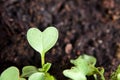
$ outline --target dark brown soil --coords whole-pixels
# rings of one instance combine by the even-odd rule
[[[95,66],[100,66],[105,68],[105,74],[106,80],[109,80],[109,77],[112,71],[116,69],[116,68],[120,62],[120,5],[120,0],[0,0],[0,72],[1,72],[8,67],[13,65],[18,67],[20,70],[23,66],[28,65],[34,65],[38,67],[40,67],[40,57],[39,53],[38,53],[31,48],[26,39],[26,34],[27,30],[31,27],[37,27],[41,30],[43,30],[49,26],[55,26],[59,31],[59,39],[55,46],[50,50],[46,56],[46,61],[53,63],[50,73],[54,75],[57,79],[58,80],[64,80],[68,79],[64,77],[62,73],[63,70],[71,67],[69,60],[72,59],[76,58],[80,55],[84,53],[91,55],[92,55],[97,58],[97,65]]]

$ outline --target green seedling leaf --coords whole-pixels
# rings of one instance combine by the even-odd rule
[[[65,76],[73,80],[87,80],[86,76],[90,76],[92,75],[95,76],[93,75],[98,74],[102,77],[101,80],[105,80],[103,77],[103,75],[104,71],[102,70],[99,71],[99,69],[95,67],[96,61],[96,59],[94,57],[86,55],[82,55],[80,56],[76,59],[75,60],[71,60],[70,62],[75,65],[76,66],[74,66],[70,69],[64,70],[63,73]]]
[[[11,67],[7,68],[4,72],[2,72],[0,79],[1,80],[19,80],[20,79],[19,74],[19,70],[15,67]]]
[[[56,80],[53,76],[48,73],[45,73],[45,80]]]
[[[34,66],[25,66],[24,68],[23,66],[22,73],[21,77],[28,77],[34,73],[38,72],[37,68]]]
[[[96,58],[92,57],[94,56],[83,55],[79,57],[81,57],[81,59],[83,59],[90,65],[91,65],[95,66],[96,62]]]
[[[57,80],[55,78],[48,73],[38,72],[37,72],[33,74],[27,79],[30,80]]]
[[[78,69],[74,67],[72,67],[71,70],[64,70],[63,72],[64,76],[65,76],[73,80],[87,80],[86,76],[82,73],[83,72],[78,71]]]
[[[27,80],[24,78],[20,78],[20,80]]]
[[[98,80],[99,79],[99,80],[105,80],[105,77],[104,77],[104,68],[103,67],[98,67],[97,69],[96,67],[93,67],[94,68],[94,73],[90,74],[94,76],[95,80]],[[94,75],[93,74],[94,74]]]
[[[120,80],[120,64],[117,68],[117,70],[111,74],[110,80]]]
[[[37,72],[33,74],[27,79],[30,80],[45,80],[45,74],[41,72]]]
[[[71,60],[70,62],[75,65],[75,66],[70,69],[71,70],[67,69],[69,70],[64,70],[63,73],[66,77],[68,77],[73,80],[87,80],[86,75],[88,70],[88,66],[87,62],[83,59],[83,56],[81,56],[75,60]]]
[[[32,28],[28,30],[27,35],[27,39],[29,43],[34,49],[42,54],[45,54],[48,50],[54,46],[58,38],[58,30],[54,27],[49,27],[42,32],[38,29],[36,28]]]
[[[46,72],[50,69],[51,65],[51,63],[47,63],[42,66],[44,67],[37,69],[41,72]]]
[[[117,76],[117,80],[120,80],[120,72]]]
[[[79,66],[77,67],[81,70],[83,70],[82,73],[89,75],[94,74],[91,72],[94,72],[94,67],[96,63],[96,60],[93,56],[83,55],[79,57],[75,60],[71,60],[70,62],[76,66]],[[87,66],[87,67],[86,68],[86,66]],[[90,68],[90,69],[89,70],[89,68]]]

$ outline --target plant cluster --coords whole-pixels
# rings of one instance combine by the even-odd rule
[[[104,69],[99,67],[97,69],[95,66],[96,62],[96,58],[95,58],[91,56],[86,55],[82,55],[80,56],[75,60],[73,60],[69,61],[73,64],[75,65],[70,69],[64,70],[63,73],[66,77],[68,77],[73,80],[87,80],[87,77],[85,76],[94,76],[95,80],[99,79],[98,78],[99,75],[100,80],[105,80],[104,75]]]
[[[49,49],[51,49],[55,44],[58,39],[58,30],[54,27],[49,27],[42,32],[39,29],[35,28],[30,28],[27,33],[27,39],[32,48],[36,50],[36,51],[40,53],[41,59],[41,68],[38,68],[34,66],[27,66],[23,67],[22,72],[22,74],[20,74],[19,69],[13,66],[8,68],[2,72],[0,76],[0,80],[31,80],[56,80],[54,76],[50,75],[50,73],[48,72],[51,67],[52,63],[47,62],[46,64],[45,61],[45,55]],[[63,75],[67,77],[71,80],[87,80],[87,76],[93,76],[94,78],[94,80],[105,80],[104,73],[104,68],[100,67],[95,67],[96,62],[96,58],[92,57],[94,56],[85,55],[85,54],[78,57],[78,58],[74,60],[70,60],[70,61],[74,66],[70,68],[72,69],[67,69],[63,71]],[[112,74],[110,78],[112,80],[120,80],[120,66],[118,66],[117,70],[114,72]]]
[[[54,46],[58,38],[58,30],[54,27],[48,27],[47,29],[42,32],[39,29],[35,28],[30,28],[27,32],[27,39],[32,48],[36,50],[36,51],[40,53],[41,59],[41,66],[43,67],[39,68],[38,68],[34,66],[27,66],[23,67],[22,72],[21,76],[20,74],[19,71],[16,67],[12,66],[14,67],[10,67],[3,72],[0,77],[0,80],[26,80],[27,77],[28,79],[29,80],[56,80],[53,76],[48,73],[48,71],[50,68],[52,64],[47,62],[46,64],[45,61],[45,56],[46,52]]]

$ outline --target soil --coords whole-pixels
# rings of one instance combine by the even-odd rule
[[[58,80],[66,80],[68,79],[63,76],[62,72],[64,69],[69,68],[72,66],[69,61],[70,59],[74,59],[78,57],[80,55],[85,53],[86,54],[91,55],[97,58],[97,62],[96,66],[103,67],[105,68],[105,76],[106,80],[110,80],[110,75],[116,68],[120,63],[120,5],[120,0],[0,0],[0,72],[1,72],[5,69],[10,66],[15,66],[19,68],[21,70],[23,66],[28,65],[34,65],[38,67],[42,67],[40,65],[40,57],[39,53],[38,53],[32,49],[28,43],[26,38],[26,34],[27,30],[31,27],[36,27],[43,31],[43,30],[49,26],[55,26],[59,31],[59,39],[56,44],[46,55],[46,62],[50,62],[53,64],[51,70],[50,68],[50,73],[55,76]],[[94,80],[90,78],[89,80]]]

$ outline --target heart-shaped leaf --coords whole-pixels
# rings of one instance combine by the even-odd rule
[[[20,79],[19,74],[19,70],[15,67],[10,67],[3,72],[2,73],[0,79],[1,80],[19,80]]]
[[[28,30],[27,35],[27,39],[29,43],[34,49],[42,54],[45,54],[48,50],[54,46],[58,38],[58,30],[54,27],[49,27],[42,32],[38,29],[36,28],[32,28]]]

